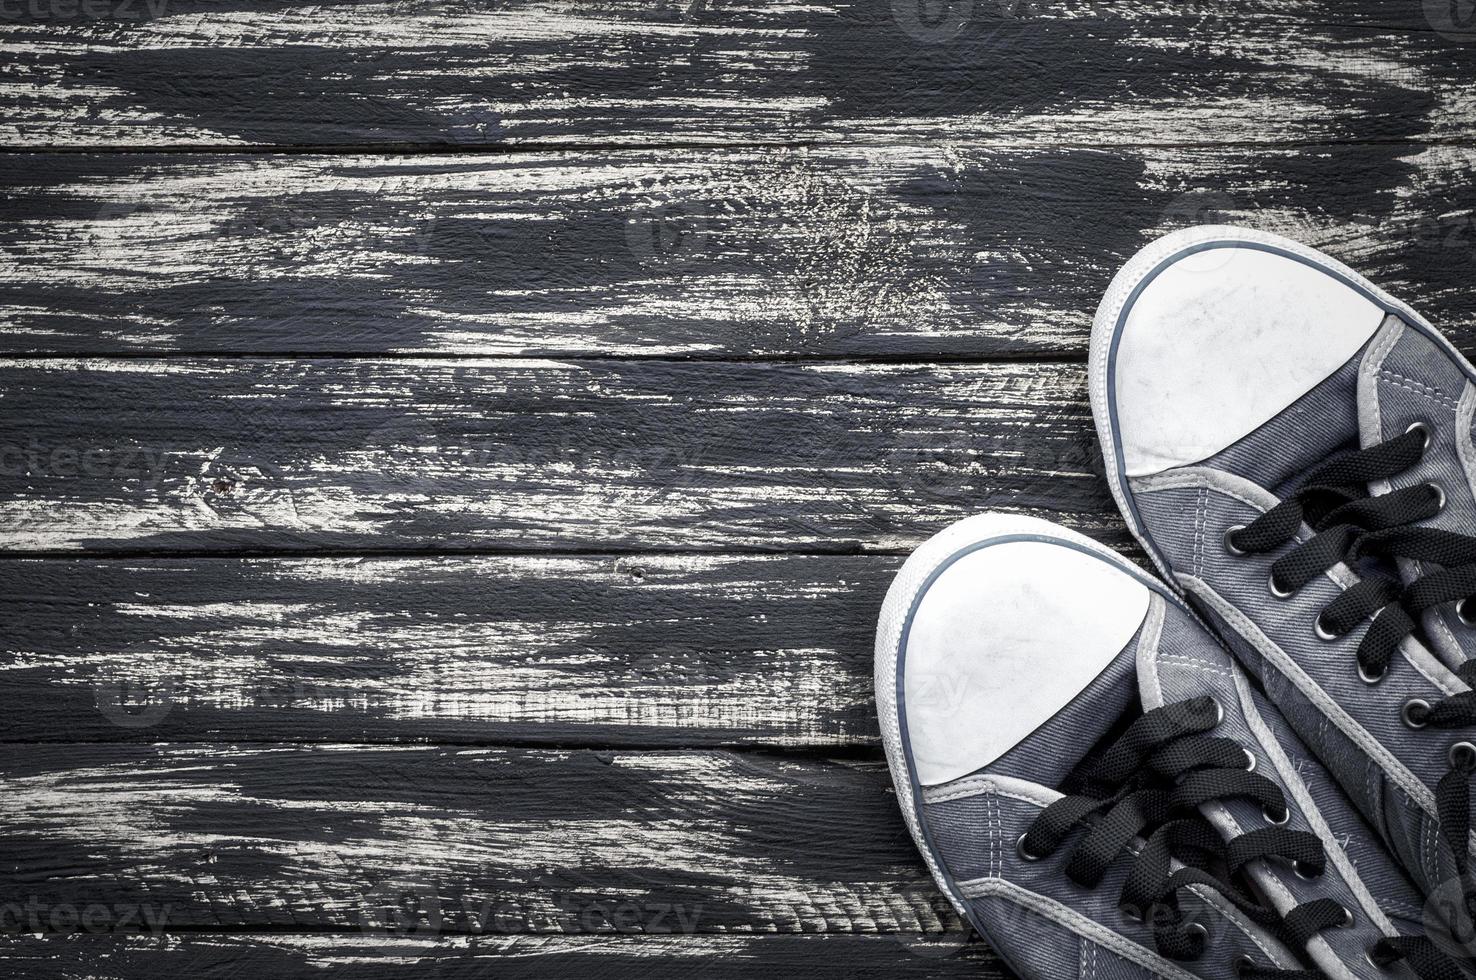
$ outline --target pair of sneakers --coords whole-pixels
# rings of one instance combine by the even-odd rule
[[[1469,938],[1470,788],[1476,769],[1476,465],[1476,370],[1425,320],[1338,262],[1281,237],[1222,226],[1170,234],[1139,252],[1115,278],[1096,315],[1090,350],[1090,395],[1112,494],[1161,580],[1079,534],[1034,518],[989,513],[961,521],[926,542],[904,565],[886,598],[876,636],[876,688],[883,738],[903,815],[940,889],[1018,973],[1027,978],[1476,978]]]

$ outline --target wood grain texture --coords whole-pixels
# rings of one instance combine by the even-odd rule
[[[0,817],[6,833],[0,892],[48,909],[105,902],[135,910],[134,928],[262,928],[481,933],[953,933],[962,941],[966,929],[934,885],[905,829],[886,768],[881,762],[839,763],[708,752],[549,751],[424,747],[69,744],[0,747]]]
[[[1117,4],[1092,0],[791,3],[463,0],[309,4],[284,0],[244,5],[214,0],[6,0],[4,91],[15,107],[0,123],[0,142],[14,146],[440,144],[486,146],[845,140],[1016,139],[1103,144],[1468,137],[1476,32],[1433,13],[1438,4],[1269,0],[1207,4]]]
[[[875,617],[900,560],[889,556],[632,556],[526,558],[58,560],[0,561],[0,728],[2,741],[452,741],[460,743],[658,746],[717,745],[876,751],[879,744],[871,684]]]
[[[199,980],[481,980],[687,980],[742,980],[763,975],[798,980],[889,980],[893,978],[956,978],[995,980],[1005,975],[991,953],[978,940],[961,945],[953,936],[914,935],[592,936],[490,936],[427,938],[405,936],[307,935],[203,935],[184,933],[165,938],[120,936],[0,937],[0,956],[12,976],[38,980],[155,980],[164,974]]]
[[[9,551],[361,549],[907,551],[952,519],[987,508],[1062,515],[1115,544],[1128,539],[1103,481],[1080,365],[723,364],[613,361],[251,360],[25,360],[0,363],[0,546]]]
[[[0,835],[0,973],[36,978],[271,977],[998,977],[1004,972],[939,896],[904,829],[878,748],[869,674],[874,613],[902,554],[954,518],[990,508],[1052,516],[1118,547],[1129,542],[1102,483],[1080,367],[1091,310],[1119,262],[1161,231],[1221,220],[1277,231],[1332,252],[1420,308],[1467,350],[1476,349],[1473,297],[1476,30],[1440,20],[1440,4],[1373,0],[841,2],[482,0],[305,3],[283,0],[0,0],[0,356]],[[140,935],[61,935],[74,912]]]
[[[1476,309],[1468,283],[1476,250],[1476,150],[1448,146],[1369,143],[1169,149],[995,148],[942,139],[930,144],[797,150],[678,150],[488,156],[36,155],[0,155],[0,353],[131,354],[148,352],[614,356],[705,358],[918,358],[1083,357],[1095,304],[1121,262],[1158,234],[1192,224],[1223,221],[1278,232],[1324,249],[1405,298],[1466,346],[1476,346]]]

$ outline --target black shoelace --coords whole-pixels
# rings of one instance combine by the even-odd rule
[[[1251,920],[1296,948],[1304,948],[1321,931],[1351,924],[1353,912],[1332,899],[1317,899],[1298,906],[1283,916],[1235,880],[1247,864],[1257,860],[1289,862],[1306,879],[1322,874],[1327,860],[1320,840],[1313,834],[1284,827],[1291,814],[1278,784],[1255,771],[1255,757],[1231,739],[1206,735],[1223,717],[1220,705],[1210,696],[1173,703],[1142,714],[1084,775],[1083,792],[1062,797],[1044,810],[1016,844],[1021,858],[1034,861],[1055,853],[1075,830],[1085,831],[1070,849],[1063,871],[1081,887],[1096,888],[1112,864],[1127,852],[1133,859],[1117,903],[1125,916],[1148,926],[1159,953],[1174,960],[1196,960],[1205,955],[1209,930],[1185,916],[1178,897],[1182,889],[1198,886],[1216,892]],[[1382,939],[1367,955],[1380,967],[1404,960],[1424,980],[1462,980],[1463,974],[1427,938]],[[1225,841],[1199,810],[1204,803],[1244,798],[1259,803],[1268,825]],[[1241,980],[1312,980],[1322,975],[1315,970],[1285,969],[1259,964],[1245,956],[1235,966]]]
[[[1324,608],[1313,625],[1318,637],[1331,641],[1372,620],[1356,651],[1359,675],[1366,683],[1376,684],[1384,677],[1402,640],[1417,631],[1424,612],[1454,601],[1459,619],[1476,627],[1476,538],[1412,524],[1434,517],[1445,506],[1445,494],[1437,484],[1422,484],[1371,497],[1365,485],[1406,471],[1421,460],[1431,441],[1431,427],[1419,422],[1395,439],[1330,460],[1309,472],[1292,494],[1247,526],[1228,529],[1224,541],[1231,554],[1268,552],[1294,540],[1303,522],[1316,533],[1274,562],[1268,588],[1277,598],[1289,596],[1340,561],[1360,572],[1361,580]],[[1437,784],[1437,807],[1442,836],[1451,850],[1471,907],[1475,904],[1469,883],[1470,781],[1476,773],[1476,743],[1459,740],[1448,751],[1449,770]],[[1415,698],[1402,706],[1403,721],[1411,728],[1457,729],[1476,724],[1475,689],[1430,702]],[[1391,574],[1369,566],[1368,559],[1409,559],[1440,566],[1405,585]],[[1476,661],[1466,661],[1455,672],[1466,685],[1476,689]]]

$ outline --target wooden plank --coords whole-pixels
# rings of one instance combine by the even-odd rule
[[[0,562],[0,726],[2,741],[451,741],[461,743],[658,746],[714,745],[873,750],[879,745],[872,689],[872,647],[876,616],[900,558],[876,556],[638,556],[329,559],[15,560]]]
[[[0,892],[47,909],[107,904],[122,927],[120,908],[132,911],[134,927],[250,930],[260,928],[523,933],[819,933],[962,932],[962,922],[934,886],[906,831],[882,762],[841,763],[709,752],[551,751],[425,747],[66,744],[0,746],[0,831],[6,841]]]
[[[0,363],[0,542],[7,551],[392,550],[624,550],[907,551],[950,520],[988,508],[1061,515],[1114,544],[1128,539],[1102,480],[1081,366],[1073,364],[770,364],[489,360],[249,360],[25,360]]]
[[[199,935],[185,933],[162,938],[94,935],[0,937],[0,953],[9,975],[20,980],[152,980],[164,975],[203,980],[343,980],[402,980],[407,977],[446,980],[638,980],[744,980],[763,975],[806,980],[887,980],[891,978],[961,978],[993,980],[1010,976],[982,943],[950,934],[885,935],[621,936],[490,936],[433,938],[341,935]]]
[[[1476,150],[1438,146],[1358,144],[1182,149],[991,148],[950,141],[896,147],[745,151],[682,150],[492,156],[0,155],[0,188],[8,223],[0,228],[0,352],[90,354],[165,352],[732,357],[975,358],[1084,355],[1092,312],[1114,271],[1158,233],[1216,220],[1259,227],[1323,248],[1401,294],[1466,345],[1476,345],[1469,262],[1476,247]]]
[[[476,0],[315,4],[278,0],[244,6],[212,0],[7,0],[4,85],[11,109],[0,123],[0,143],[12,146],[302,145],[441,144],[477,146],[848,140],[912,141],[1011,138],[1106,144],[1467,137],[1471,131],[1472,31],[1438,14],[1439,4],[1278,0],[1207,4],[1007,0],[949,4],[845,2],[747,4]]]

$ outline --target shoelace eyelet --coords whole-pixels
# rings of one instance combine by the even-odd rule
[[[1388,670],[1388,666],[1386,665],[1376,673],[1368,672],[1360,662],[1357,669],[1360,680],[1369,685],[1375,685],[1381,682],[1387,674]]]
[[[1365,960],[1369,965],[1382,972],[1387,972],[1390,966],[1381,964],[1375,957],[1374,951],[1372,947],[1364,949],[1364,956]]]
[[[1242,955],[1232,963],[1232,974],[1239,979],[1246,971],[1256,968],[1258,964],[1250,955]]]
[[[1389,973],[1389,964],[1383,964],[1374,958],[1374,950],[1373,945],[1364,950],[1364,961],[1380,973]]]
[[[1406,428],[1405,433],[1417,432],[1421,434],[1423,440],[1422,445],[1422,450],[1428,449],[1432,438],[1432,430],[1428,423],[1421,421],[1417,421]]]
[[[1272,596],[1279,599],[1286,599],[1293,595],[1295,590],[1291,589],[1282,589],[1278,584],[1274,570],[1268,577],[1268,587]]]
[[[1236,533],[1245,530],[1245,525],[1236,524],[1227,528],[1223,536],[1223,544],[1226,552],[1232,556],[1239,557],[1244,556],[1249,553],[1233,544],[1232,538]]]
[[[1242,748],[1247,761],[1245,771],[1250,772],[1255,772],[1257,767],[1257,758],[1247,749]]]
[[[1314,634],[1321,640],[1325,642],[1331,642],[1337,640],[1339,636],[1333,633],[1326,628],[1324,624],[1323,614],[1319,614],[1314,623]]]
[[[1184,928],[1184,933],[1186,937],[1191,936],[1198,936],[1201,947],[1201,957],[1204,948],[1208,941],[1209,934],[1207,929],[1202,923],[1195,921],[1187,924]],[[1197,959],[1200,957],[1197,956],[1190,959]]]
[[[1142,911],[1130,906],[1119,906],[1119,912],[1125,920],[1131,923],[1142,925],[1146,920],[1146,916]]]
[[[1291,814],[1289,806],[1284,806],[1279,814],[1273,814],[1269,808],[1263,808],[1262,814],[1266,822],[1274,826],[1283,826],[1289,822]]]
[[[1401,709],[1401,719],[1406,726],[1412,729],[1421,729],[1427,726],[1428,720],[1427,715],[1431,707],[1427,701],[1417,698],[1406,700]]]
[[[1456,614],[1461,623],[1468,627],[1476,627],[1476,611],[1472,607],[1476,605],[1470,596],[1457,602],[1455,608]]]
[[[1436,509],[1437,513],[1444,510],[1446,503],[1446,496],[1444,491],[1440,484],[1434,482],[1430,482],[1425,485],[1436,493]]]
[[[1028,862],[1037,862],[1043,859],[1045,855],[1036,855],[1030,852],[1025,845],[1025,841],[1028,834],[1022,834],[1017,840],[1016,848],[1017,856],[1022,860]]]
[[[1452,767],[1467,768],[1476,767],[1476,744],[1466,741],[1461,741],[1452,745],[1448,751],[1448,761]]]
[[[1351,928],[1355,921],[1353,911],[1346,906],[1342,906],[1343,920],[1339,927],[1342,928]]]
[[[1304,880],[1313,880],[1321,876],[1322,871],[1309,868],[1302,862],[1298,861],[1293,863],[1293,869],[1295,874],[1300,878]]]

